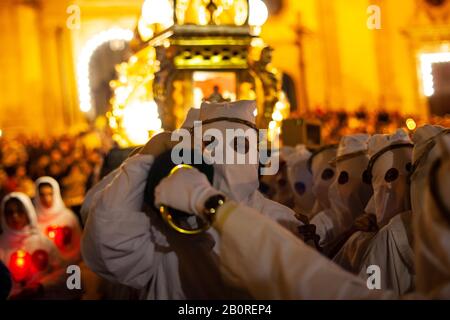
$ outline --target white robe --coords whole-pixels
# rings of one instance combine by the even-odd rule
[[[441,163],[436,169],[429,173],[429,177],[424,184],[425,192],[421,193],[424,211],[414,212],[414,224],[416,235],[415,248],[415,260],[417,272],[417,290],[434,298],[439,299],[450,299],[450,189],[449,185],[450,177],[450,161],[449,157],[450,145],[450,137],[447,135],[442,141],[442,149],[445,150],[446,158],[442,158]],[[435,194],[430,190],[431,184],[435,184]],[[432,161],[429,165],[433,165]],[[439,201],[440,205],[436,202]]]
[[[414,291],[415,287],[415,279],[414,256],[412,248],[412,215],[411,210],[397,215],[391,219],[389,223],[378,232],[367,250],[359,271],[360,277],[367,277],[367,268],[372,265],[376,265],[380,267],[381,275],[381,290],[392,290],[399,295],[403,295]]]
[[[253,209],[229,201],[218,212],[214,225],[220,233],[221,241],[220,245],[222,272],[227,282],[247,288],[255,299],[393,299],[398,297],[392,292],[368,289],[364,280],[345,271],[294,236]]]
[[[323,247],[332,247],[337,238],[351,228],[354,221],[357,217],[364,213],[364,209],[368,202],[373,189],[362,181],[363,173],[367,166],[368,160],[367,156],[365,154],[337,162],[336,178],[329,188],[328,192],[330,203],[330,208],[317,213],[309,223],[316,225],[316,233],[320,236],[320,240],[319,244]],[[339,184],[338,179],[340,172],[348,172],[350,178],[347,183]]]
[[[408,172],[407,167],[411,163],[412,147],[403,147],[396,149],[385,151],[376,161],[372,169],[372,177],[371,182],[374,190],[374,194],[366,207],[365,211],[372,214],[380,228],[387,224],[394,216],[410,209]],[[398,256],[410,257],[412,253],[411,246],[408,242],[407,234],[399,235],[402,230],[410,232],[412,224],[408,224],[403,228],[392,229],[398,224],[394,223],[387,228],[389,232],[383,231],[381,235],[376,235],[376,232],[368,232],[358,231],[352,235],[338,253],[333,260],[343,267],[350,271],[357,273],[361,270],[364,277],[366,277],[366,270],[361,269],[364,259],[369,259],[374,264],[383,265],[391,263],[388,267],[383,268],[383,272],[395,272],[394,264],[399,265]],[[369,153],[375,154],[389,145],[394,145],[400,143],[410,143],[410,139],[403,130],[398,130],[394,135],[374,135],[369,142]],[[410,283],[413,278],[413,267],[408,265],[409,273],[402,270],[400,275],[389,274],[384,280],[385,286],[402,294],[412,289]],[[385,181],[385,174],[394,168],[398,174],[392,181]],[[386,253],[394,247],[402,251],[396,255]],[[405,285],[400,281],[388,281],[387,279],[403,278],[409,284]],[[378,248],[372,252],[368,252],[369,248],[374,246]],[[386,233],[395,235],[386,237]],[[374,244],[377,240],[380,243]]]
[[[225,285],[218,269],[220,265],[214,238],[218,237],[212,229],[203,234],[195,236],[187,236],[176,232],[166,225],[155,211],[151,209],[143,210],[142,207],[148,172],[153,161],[153,156],[145,155],[137,155],[126,160],[110,183],[96,194],[90,208],[82,241],[82,255],[88,267],[106,279],[139,289],[147,299],[217,299],[249,297],[247,293]]]

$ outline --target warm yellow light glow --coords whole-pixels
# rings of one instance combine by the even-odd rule
[[[279,101],[277,101],[275,105],[275,109],[278,110],[283,110],[285,108],[285,104],[283,102]]]
[[[263,25],[266,21],[268,18],[268,10],[265,4],[262,0],[249,0],[249,25],[252,26],[259,27]]]
[[[78,89],[80,108],[82,112],[88,112],[92,109],[91,92],[90,83],[89,66],[91,58],[94,52],[103,44],[113,40],[130,41],[133,36],[133,31],[127,29],[113,28],[108,30],[101,32],[89,40],[87,42],[83,48],[77,62],[77,71]]]
[[[434,81],[432,71],[432,65],[435,63],[439,63],[450,62],[450,52],[439,52],[437,53],[426,53],[420,55],[420,66],[422,78],[423,88],[423,92],[425,96],[429,97],[433,95],[435,91],[434,88]]]
[[[174,10],[172,4],[169,0],[146,0],[143,4],[142,9],[141,18],[145,24],[161,24],[165,28],[167,28],[174,24],[173,17],[173,12]]]
[[[137,62],[138,60],[137,56],[136,55],[132,55],[134,56],[131,56],[129,60],[130,64],[133,64]]]
[[[150,24],[146,23],[146,22],[143,18],[139,19],[137,28],[140,36],[143,41],[147,41],[153,37],[154,33],[153,29]]]
[[[275,121],[270,121],[269,125],[269,129],[271,130],[275,129],[277,125]]]
[[[223,98],[231,101],[236,101],[236,94],[232,92],[225,90],[223,93]]]
[[[248,5],[247,1],[243,0],[239,1],[228,1],[231,6],[232,2],[235,6],[235,14],[234,21],[235,25],[240,26],[244,24],[247,18],[248,14]]]
[[[275,121],[279,122],[283,120],[283,117],[280,111],[279,110],[275,110],[272,115],[272,119]]]
[[[17,266],[19,267],[23,267],[25,264],[25,259],[23,258],[17,258],[16,263]]]
[[[262,40],[264,39],[258,38],[253,38],[251,41],[251,46],[254,47],[258,47],[263,48],[265,45],[264,41]]]
[[[17,253],[17,257],[20,258],[24,258],[26,254],[24,250],[18,250]]]
[[[148,141],[150,132],[156,132],[160,131],[162,125],[158,115],[158,107],[154,100],[144,102],[136,101],[131,103],[124,109],[122,125],[129,140],[135,145],[139,145],[144,144]]]
[[[415,120],[411,118],[408,118],[406,121],[406,125],[408,129],[412,131],[415,130],[417,125],[416,124]]]
[[[193,91],[194,108],[200,108],[200,106],[204,98],[203,91],[200,89],[202,88],[195,87]]]
[[[113,129],[117,129],[118,127],[117,121],[115,117],[109,117],[108,119],[108,123],[111,128]]]

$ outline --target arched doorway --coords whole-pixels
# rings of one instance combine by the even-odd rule
[[[128,59],[129,51],[128,42],[133,38],[133,31],[127,29],[113,28],[99,33],[87,41],[82,50],[77,62],[77,75],[80,110],[84,112],[91,119],[98,115],[103,114],[107,107],[111,93],[109,87],[109,81],[115,77],[115,65]]]

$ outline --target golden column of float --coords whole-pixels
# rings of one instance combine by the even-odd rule
[[[199,107],[203,100],[229,101],[244,99],[257,100],[257,107],[255,113],[259,127],[269,129],[269,138],[279,131],[281,121],[288,116],[289,105],[281,89],[281,80],[277,71],[271,64],[271,50],[260,37],[261,28],[268,16],[268,11],[262,0],[148,0],[143,3],[141,14],[131,44],[134,55],[127,61],[117,66],[117,79],[111,82],[114,93],[111,103],[112,107],[107,116],[111,127],[115,133],[113,138],[123,147],[145,143],[150,136],[164,129],[172,130],[180,125],[188,109],[192,107]]]

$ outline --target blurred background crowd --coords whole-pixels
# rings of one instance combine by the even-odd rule
[[[0,200],[5,195],[11,192],[18,191],[27,194],[30,198],[34,198],[34,180],[42,176],[50,176],[56,179],[60,184],[64,201],[77,215],[84,198],[86,191],[102,177],[111,168],[102,168],[104,158],[112,148],[118,148],[109,132],[98,130],[94,128],[75,135],[65,135],[41,138],[34,136],[21,135],[13,138],[0,137]],[[382,133],[389,134],[400,128],[412,131],[418,126],[423,125],[425,121],[416,117],[412,118],[403,116],[398,113],[378,112],[370,112],[364,109],[354,113],[344,111],[326,112],[319,108],[306,114],[305,118],[321,122],[323,143],[337,143],[342,136],[358,133]],[[427,123],[450,127],[450,117],[431,117]]]
[[[65,135],[41,138],[34,136],[21,135],[13,138],[0,137],[0,201],[7,194],[13,192],[23,192],[31,198],[35,198],[35,188],[34,181],[43,176],[50,176],[57,180],[60,185],[64,203],[78,215],[86,191],[100,179],[104,155],[115,146],[109,134],[93,129],[74,135]]]

